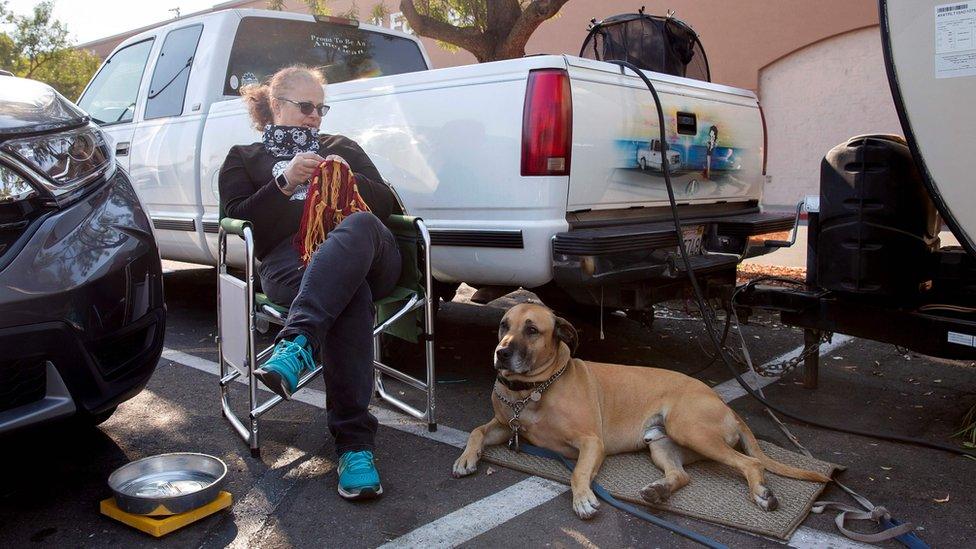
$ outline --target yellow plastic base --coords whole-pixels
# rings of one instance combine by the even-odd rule
[[[158,538],[215,513],[230,506],[232,502],[232,495],[228,492],[222,490],[215,500],[206,505],[184,513],[162,517],[153,517],[128,513],[118,508],[113,497],[100,501],[100,512],[104,515],[119,521],[143,532]]]

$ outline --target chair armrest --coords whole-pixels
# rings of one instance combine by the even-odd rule
[[[227,234],[233,234],[244,237],[244,227],[251,227],[251,222],[244,220],[225,217],[220,220],[220,226]]]
[[[415,216],[411,216],[392,214],[386,219],[385,224],[394,234],[413,237],[417,236],[418,232],[415,222],[418,218]]]

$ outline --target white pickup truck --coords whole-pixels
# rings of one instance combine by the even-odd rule
[[[638,148],[637,153],[637,160],[638,164],[642,170],[651,169],[659,171],[663,169],[663,164],[662,147],[659,139],[652,139],[648,146]],[[672,150],[668,150],[668,162],[669,170],[676,171],[681,168],[681,158],[679,152]]]
[[[259,141],[238,94],[241,85],[262,80],[284,65],[299,63],[323,67],[329,81],[322,132],[343,134],[359,142],[403,201],[406,213],[423,217],[432,231],[434,274],[443,289],[464,281],[475,286],[525,287],[573,302],[647,311],[655,302],[675,296],[684,285],[662,172],[640,167],[637,152],[652,147],[659,133],[654,101],[640,79],[612,64],[566,55],[551,55],[433,70],[420,41],[410,35],[351,21],[263,10],[225,10],[179,20],[129,38],[114,50],[78,100],[114,140],[118,158],[150,212],[163,258],[214,265],[218,222],[218,171],[231,145]],[[732,284],[740,257],[770,251],[751,237],[791,228],[792,216],[760,212],[765,160],[764,127],[756,96],[748,90],[648,72],[663,100],[668,126],[668,148],[681,160],[672,177],[695,268],[705,283]],[[705,145],[712,127],[720,128],[718,145],[710,149]],[[711,169],[705,177],[705,155],[711,155]]]

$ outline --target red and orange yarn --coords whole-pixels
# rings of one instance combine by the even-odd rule
[[[347,163],[339,157],[329,156],[317,168],[310,182],[299,229],[294,242],[303,263],[307,265],[313,253],[325,240],[329,232],[337,226],[343,219],[356,212],[369,212],[370,209],[363,199],[359,192],[354,174]]]

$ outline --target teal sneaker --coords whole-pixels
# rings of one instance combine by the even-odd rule
[[[292,340],[282,340],[277,343],[270,357],[259,369],[255,370],[255,375],[263,384],[274,392],[286,399],[290,399],[291,395],[297,388],[298,383],[302,376],[316,367],[308,341],[304,335],[298,335]]]
[[[352,500],[374,498],[380,496],[383,492],[378,472],[375,466],[373,454],[370,450],[345,452],[340,456],[338,470],[339,477],[338,486],[338,493],[344,498]]]

